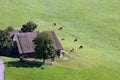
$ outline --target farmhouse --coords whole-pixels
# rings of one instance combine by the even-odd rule
[[[35,46],[33,42],[33,41],[36,37],[38,33],[36,32],[25,32],[25,33],[18,31],[14,31],[16,32],[10,32],[10,36],[11,36],[18,49],[19,55],[23,57],[35,57],[35,53],[34,55],[35,50]],[[52,36],[54,40],[54,45],[56,53],[55,56],[56,54],[59,58],[61,50],[63,50],[63,48],[57,36],[56,37],[56,33],[53,31],[48,31]]]

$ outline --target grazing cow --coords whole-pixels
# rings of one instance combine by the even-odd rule
[[[59,27],[58,30],[62,30],[63,28],[64,27]]]
[[[64,41],[66,39],[63,38],[60,40]]]
[[[78,40],[79,39],[74,39],[74,42],[77,42]]]
[[[70,52],[74,52],[74,48],[73,47],[70,51]]]
[[[83,46],[79,46],[79,49],[83,48]]]
[[[56,23],[54,21],[53,26],[56,26]]]

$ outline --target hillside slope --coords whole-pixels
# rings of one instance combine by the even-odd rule
[[[58,59],[55,65],[67,68],[78,70],[81,71],[77,73],[77,75],[81,74],[80,79],[85,80],[120,80],[120,78],[118,74],[120,74],[120,22],[120,5],[120,1],[118,0],[69,0],[0,0],[0,29],[4,29],[9,26],[12,26],[17,29],[20,29],[21,26],[28,21],[33,21],[39,25],[37,31],[48,30],[55,30],[64,47],[70,57],[69,61],[60,60]],[[76,51],[70,54],[69,50],[73,48],[74,48]],[[59,31],[58,28],[63,26],[63,30]],[[80,44],[84,47],[83,49],[79,49]],[[54,22],[58,25],[56,26],[52,26]],[[74,42],[74,41],[77,37],[78,41],[79,42]],[[62,41],[61,38],[65,38],[65,41]],[[79,76],[75,76],[78,80]],[[6,59],[5,57],[5,61],[7,61]],[[7,70],[9,71],[9,67]],[[7,80],[9,80],[8,77]]]

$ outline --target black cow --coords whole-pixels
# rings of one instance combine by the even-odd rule
[[[79,49],[83,48],[83,46],[79,46]]]

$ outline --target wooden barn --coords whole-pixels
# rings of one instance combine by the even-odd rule
[[[10,35],[11,36],[13,40],[15,45],[17,46],[19,54],[21,57],[35,57],[35,53],[34,55],[35,50],[35,46],[33,42],[33,41],[36,37],[37,36],[37,32],[25,32],[25,33],[18,31],[14,31],[16,32],[11,32]],[[52,36],[54,40],[54,44],[56,52],[55,56],[56,54],[59,58],[60,57],[60,53],[62,49],[63,51],[63,48],[57,36],[56,37],[56,33],[53,31],[48,31]]]

